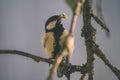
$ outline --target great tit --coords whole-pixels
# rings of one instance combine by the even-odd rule
[[[66,37],[68,35],[68,31],[64,28],[62,22],[62,18],[65,19],[67,19],[67,15],[63,13],[64,14],[56,15],[55,15],[49,18],[48,19],[45,24],[45,34],[43,42],[45,50],[47,54],[50,59],[56,59],[56,58],[59,54],[59,52],[63,45]]]
[[[64,42],[68,34],[68,32],[63,26],[62,22],[62,18],[65,19],[67,19],[67,15],[65,14],[61,14],[59,15],[55,15],[49,18],[48,19],[45,24],[45,33],[44,40],[43,41],[45,50],[49,58],[50,59],[54,59],[55,60],[56,59],[59,54],[60,56],[60,53],[59,53],[64,44]],[[62,69],[62,67],[59,67],[57,70],[57,75],[59,78],[63,76]]]

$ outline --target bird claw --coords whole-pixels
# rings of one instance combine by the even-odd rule
[[[54,61],[56,59],[52,58],[49,58],[49,61]],[[49,63],[49,66],[51,66],[51,63]]]

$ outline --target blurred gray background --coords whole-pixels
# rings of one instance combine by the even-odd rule
[[[48,58],[45,52],[42,44],[42,40],[44,33],[45,33],[44,28],[45,23],[48,18],[49,17],[53,15],[62,13],[66,13],[69,17],[67,20],[63,20],[64,27],[69,30],[71,20],[72,12],[70,8],[67,5],[64,0],[0,0],[0,49],[17,50],[28,52],[32,54],[47,58]],[[120,11],[119,6],[120,0],[102,0],[102,6],[104,18],[111,32],[111,37],[107,38],[103,30],[101,30],[100,26],[92,19],[93,26],[97,29],[97,44],[99,44],[101,49],[104,51],[107,57],[113,65],[120,69],[120,41]],[[33,60],[19,55],[1,54],[0,57],[0,80],[45,80],[48,74],[48,72],[50,68],[48,64],[42,62],[38,63],[34,61]],[[82,21],[82,16],[79,16],[77,23],[77,25],[75,31],[75,50],[72,56],[71,61],[72,64],[78,64],[83,65],[86,61],[86,50],[84,44],[84,39],[79,35],[81,35]],[[100,58],[96,57],[95,64],[95,80],[118,80],[116,77],[109,68],[105,66],[103,62]],[[77,80],[79,79],[81,74],[77,72],[71,75],[71,80]],[[94,0],[93,6],[95,10],[95,5],[96,1]],[[59,80],[55,75],[53,80]],[[60,79],[61,80],[66,80],[66,78],[64,77]]]

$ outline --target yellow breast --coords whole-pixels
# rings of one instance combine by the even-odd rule
[[[66,30],[64,30],[60,38],[60,43],[59,41],[60,46],[63,46],[65,40],[67,35],[68,35],[68,31]]]
[[[53,32],[47,32],[44,37],[44,41],[43,39],[44,43],[43,41],[45,49],[45,50],[49,58],[52,58],[53,56],[54,49],[55,45],[55,41],[54,34]],[[60,39],[59,43],[61,47],[63,46],[65,39],[68,34],[68,31],[66,30],[65,29],[60,37]]]

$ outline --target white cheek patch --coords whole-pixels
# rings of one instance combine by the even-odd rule
[[[49,30],[54,28],[56,24],[57,20],[50,22],[47,26],[46,28]]]

